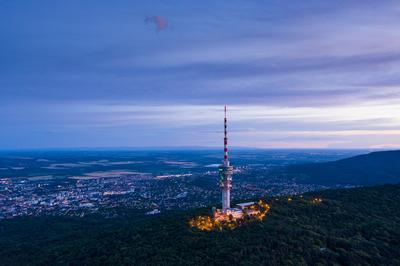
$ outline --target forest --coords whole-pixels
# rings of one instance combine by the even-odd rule
[[[286,167],[283,171],[284,176],[292,177],[299,183],[317,184],[332,185],[340,184],[361,185],[372,185],[392,183],[395,184],[400,182],[400,164],[398,163],[400,159],[400,150],[394,150],[392,151],[384,151],[374,152],[334,161],[321,163],[295,164]]]
[[[214,231],[208,232],[188,227],[188,221],[196,215],[208,213],[208,208],[185,211],[172,211],[154,216],[145,216],[133,210],[121,209],[116,217],[106,218],[94,215],[81,218],[44,216],[40,217],[23,217],[0,221],[0,265],[233,265],[369,265],[400,265],[400,185],[382,185],[382,186],[319,191],[296,196],[286,197],[265,198],[271,208],[263,221],[242,226],[232,230]],[[317,196],[321,201],[314,201]]]

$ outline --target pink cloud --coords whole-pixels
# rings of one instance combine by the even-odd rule
[[[147,16],[145,20],[146,23],[153,23],[156,27],[157,32],[162,31],[160,30],[165,30],[168,26],[168,21],[164,18],[160,16]]]

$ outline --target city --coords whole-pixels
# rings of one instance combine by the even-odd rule
[[[0,219],[16,217],[16,216],[55,215],[80,216],[96,212],[112,216],[114,207],[127,207],[143,211],[144,213],[156,210],[162,211],[177,209],[185,209],[205,207],[220,203],[220,192],[218,188],[218,173],[216,168],[213,172],[209,170],[203,173],[185,174],[176,174],[157,176],[146,174],[127,174],[108,177],[98,177],[89,179],[76,177],[59,180],[39,180],[0,178]],[[253,167],[246,166],[235,169],[235,182],[233,186],[232,195],[234,200],[258,198],[262,196],[289,195],[327,188],[320,185],[312,185],[296,184],[288,180],[265,178],[258,180],[247,180],[246,176],[261,174],[261,171]]]

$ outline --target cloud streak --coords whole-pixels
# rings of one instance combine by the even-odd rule
[[[184,145],[185,141],[197,146],[218,146],[222,135],[222,107],[214,105],[174,105],[165,106],[161,105],[151,106],[104,104],[88,104],[77,105],[57,105],[58,109],[53,106],[32,106],[28,109],[29,117],[23,111],[15,112],[12,106],[0,108],[0,113],[7,114],[3,118],[3,134],[12,131],[32,135],[51,134],[56,140],[60,138],[70,145],[80,136],[92,137],[89,143],[96,142],[109,145],[113,143],[117,146],[171,146]],[[384,144],[394,146],[400,144],[398,137],[400,133],[400,119],[396,116],[397,104],[389,105],[371,104],[357,107],[351,106],[317,108],[313,107],[291,107],[286,108],[270,106],[229,106],[230,135],[235,146],[253,146],[277,148],[285,142],[284,148],[292,144],[297,148],[317,147],[344,148],[355,148],[376,147]],[[14,144],[8,140],[6,146]],[[36,143],[30,139],[30,146]],[[162,134],[163,137],[150,138]],[[135,132],[129,135],[125,132]],[[53,110],[50,114],[47,110]]]

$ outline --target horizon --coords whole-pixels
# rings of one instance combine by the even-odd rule
[[[71,152],[89,152],[94,151],[105,152],[109,151],[111,152],[115,151],[128,152],[142,151],[167,152],[192,151],[206,151],[221,152],[223,155],[223,148],[215,146],[199,146],[195,147],[187,146],[167,146],[155,147],[148,146],[144,147],[68,147],[64,148],[60,147],[38,148],[6,149],[0,148],[0,153],[15,152],[60,152],[64,151]],[[229,146],[230,152],[243,151],[272,151],[327,151],[355,151],[374,152],[395,151],[400,150],[395,148],[389,149],[356,148],[260,148],[256,147],[234,146]]]
[[[154,150],[177,151],[181,150],[196,151],[206,150],[219,151],[223,152],[223,148],[216,146],[127,146],[123,147],[109,146],[87,147],[81,146],[83,147],[57,147],[35,148],[10,148],[8,149],[0,148],[0,152],[5,151],[56,151],[60,150],[71,151],[89,151],[93,150],[102,151],[115,151],[119,150],[134,151],[147,151]],[[351,151],[355,150],[374,151],[384,151],[399,150],[395,148],[391,149],[390,148],[384,149],[376,149],[364,147],[364,148],[301,148],[265,148],[245,146],[235,146],[229,145],[229,150],[249,150],[272,151],[284,151],[291,150],[308,151],[306,150],[315,151]]]
[[[217,2],[209,0],[200,2],[158,1],[144,2],[116,1],[111,4],[107,1],[42,1],[40,5],[32,0],[22,2],[14,1],[0,1],[0,31],[3,37],[0,47],[0,110],[0,150],[93,149],[151,149],[158,148],[223,147],[223,106],[228,105],[228,126],[229,144],[233,147],[266,149],[383,150],[400,148],[400,118],[397,114],[400,107],[400,30],[400,2],[392,0],[377,2],[372,0],[323,2],[318,0],[304,2],[280,1],[245,1]]]

